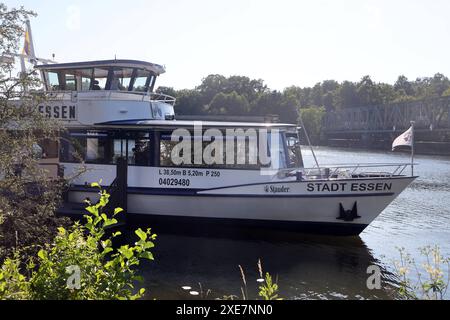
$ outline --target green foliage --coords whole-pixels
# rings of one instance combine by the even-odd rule
[[[201,94],[204,106],[205,105],[209,104],[216,95],[220,93],[229,94],[235,92],[239,95],[244,97],[250,103],[256,100],[259,96],[261,94],[267,91],[267,88],[261,79],[257,80],[242,76],[232,76],[228,78],[217,74],[208,75],[196,89]]]
[[[240,289],[241,293],[240,297],[233,294],[223,295],[215,299],[222,300],[234,300],[238,299],[245,300],[262,298],[264,300],[284,300],[280,298],[278,293],[279,289],[277,282],[272,280],[272,276],[266,272],[263,278],[263,270],[261,260],[258,260],[257,266],[258,268],[259,278],[255,281],[259,284],[257,288],[258,290],[258,296],[254,297],[254,298],[249,295],[248,290],[248,285],[247,278],[245,274],[244,270],[241,265],[238,266],[239,268],[242,284]],[[201,283],[198,283],[199,287],[199,291],[193,290],[191,286],[183,286],[182,289],[187,292],[192,296],[195,296],[201,299],[212,299],[213,292],[209,289],[204,291]]]
[[[263,116],[271,114],[275,114],[279,116],[280,121],[290,123],[295,123],[298,116],[298,110],[299,102],[294,96],[290,95],[286,95],[281,93],[277,91],[262,93],[257,100],[252,104],[250,114]]]
[[[450,87],[445,91],[443,92],[442,96],[446,96],[444,97],[449,96],[450,96]]]
[[[256,282],[260,283],[259,288],[258,295],[265,300],[283,300],[279,297],[278,292],[279,288],[277,283],[272,281],[272,276],[267,272],[265,273],[265,277],[263,277],[263,270],[261,261],[259,258],[257,265],[260,278]],[[249,297],[247,286],[247,282],[245,274],[243,268],[239,265],[240,272],[243,286],[241,288],[242,299],[246,301]],[[222,298],[228,300],[233,300],[236,296],[231,295],[227,296],[223,296]]]
[[[6,260],[0,272],[0,299],[63,299],[67,300],[90,299],[135,299],[143,297],[145,290],[134,288],[136,281],[143,280],[136,274],[136,268],[142,259],[153,260],[153,256],[150,250],[154,247],[155,234],[152,234],[150,229],[144,230],[138,229],[134,232],[138,238],[134,245],[123,245],[118,248],[113,247],[113,239],[120,236],[120,231],[106,237],[106,228],[117,223],[115,216],[122,211],[119,207],[114,212],[113,217],[108,217],[103,211],[109,200],[109,194],[99,188],[100,200],[95,204],[90,203],[86,210],[90,213],[85,216],[86,222],[83,226],[78,223],[68,229],[60,227],[52,244],[46,245],[26,266],[27,277],[20,272],[19,267],[20,260],[17,256]]]
[[[313,107],[301,108],[300,111],[300,115],[302,119],[309,136],[312,143],[316,143],[320,141],[320,136],[322,128],[322,120],[325,113],[325,107],[317,107],[311,106]],[[303,140],[306,141],[306,139]]]
[[[47,174],[46,170],[38,165],[39,160],[36,154],[37,146],[43,142],[55,142],[62,127],[55,120],[44,117],[36,107],[37,103],[45,101],[45,97],[38,95],[35,90],[42,84],[33,69],[14,77],[14,61],[1,59],[0,64],[0,138],[0,201],[0,263],[6,255],[11,254],[14,248],[22,248],[27,247],[31,254],[35,252],[36,248],[52,239],[58,226],[67,224],[67,220],[55,217],[54,212],[58,205],[63,184],[63,180],[55,180]],[[22,8],[8,8],[0,2],[0,54],[6,56],[17,52],[21,38],[24,33],[24,22],[35,14]]]
[[[235,76],[227,77],[216,74],[210,75],[203,79],[201,84],[194,89],[187,89],[176,91],[170,88],[164,88],[165,91],[177,97],[176,110],[177,114],[190,115],[214,114],[219,115],[246,115],[253,116],[257,115],[264,116],[271,114],[278,115],[281,121],[292,123],[297,118],[296,113],[299,106],[304,107],[313,106],[324,107],[327,112],[344,108],[349,108],[402,102],[449,95],[450,80],[442,74],[438,73],[431,77],[418,78],[414,81],[410,81],[403,75],[399,76],[394,85],[383,83],[376,83],[367,75],[357,82],[345,81],[340,83],[334,80],[327,80],[317,83],[311,87],[302,87],[292,86],[285,88],[282,92],[269,89],[261,79],[256,80],[241,76]],[[244,97],[250,106],[246,112],[245,103],[237,97]]]
[[[185,90],[180,90],[176,92],[175,97],[176,97],[175,110],[176,114],[183,115],[196,115],[206,113],[205,109],[204,100],[201,93],[197,90],[183,89]]]
[[[263,284],[259,286],[259,296],[261,297],[265,300],[281,300],[278,295],[278,285],[277,283],[273,283],[271,275],[268,273],[266,273],[265,278]]]
[[[232,93],[226,94],[221,92],[215,95],[210,104],[208,109],[209,113],[218,115],[222,114],[243,115],[247,113],[249,108],[249,104],[246,98],[233,91]]]
[[[439,246],[432,247],[428,246],[419,249],[424,262],[418,266],[412,256],[406,252],[404,248],[399,248],[400,256],[400,261],[394,261],[395,274],[399,280],[399,293],[402,298],[407,299],[416,299],[439,300],[443,300],[449,286],[450,276],[450,258],[445,258],[441,255]]]
[[[25,21],[31,17],[36,15],[33,11],[26,10],[22,7],[9,9],[4,3],[0,3],[0,52],[3,54],[15,53],[21,36],[23,35],[24,30],[23,26],[24,26]]]
[[[29,298],[30,284],[27,280],[25,276],[20,273],[20,261],[19,257],[16,253],[13,257],[6,260],[2,266],[0,270],[0,300],[20,300]]]

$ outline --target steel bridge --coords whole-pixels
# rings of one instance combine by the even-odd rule
[[[411,121],[415,121],[415,144],[417,153],[431,154],[450,155],[450,96],[431,99],[365,107],[349,108],[327,113],[323,121],[321,142],[331,146],[372,148],[386,150],[390,150],[392,142],[395,138],[409,127]]]
[[[415,128],[419,131],[450,131],[450,97],[445,97],[415,101],[373,106],[352,108],[346,108],[339,111],[329,112],[325,115],[323,125],[325,135],[340,133],[374,133],[391,132],[408,128],[411,120],[415,122]]]

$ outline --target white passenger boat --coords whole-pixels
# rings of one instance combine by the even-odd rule
[[[405,170],[410,164],[343,165],[308,168],[304,167],[299,141],[299,129],[295,124],[215,121],[193,121],[177,120],[174,111],[175,98],[154,92],[155,80],[165,69],[159,65],[135,60],[110,60],[88,62],[39,65],[35,68],[41,72],[48,101],[37,107],[44,115],[62,120],[68,130],[57,147],[58,153],[47,149],[46,154],[63,167],[65,177],[71,176],[82,164],[88,170],[71,182],[65,207],[95,198],[97,190],[88,186],[91,182],[100,181],[105,187],[122,185],[121,193],[127,214],[147,216],[151,221],[169,221],[174,224],[215,222],[220,223],[338,234],[357,235],[368,225],[414,180],[414,176],[405,174]]]

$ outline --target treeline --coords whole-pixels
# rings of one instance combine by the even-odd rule
[[[432,97],[437,97],[450,95],[450,80],[442,74],[438,73],[431,77],[418,78],[412,81],[401,74],[393,85],[385,83],[376,83],[369,76],[365,76],[358,82],[344,81],[340,83],[334,80],[327,80],[318,83],[312,87],[299,87],[295,86],[287,87],[282,91],[272,90],[260,79],[255,80],[244,76],[236,76],[226,77],[222,75],[210,75],[203,79],[200,85],[193,89],[174,90],[168,87],[160,87],[157,91],[177,97],[176,113],[182,115],[198,115],[202,114],[221,115],[257,115],[278,114],[281,121],[296,122],[298,115],[299,108],[323,108],[328,111],[354,107],[367,106],[417,100]]]
[[[237,76],[225,77],[221,75],[210,75],[203,79],[200,85],[193,89],[174,90],[173,88],[163,87],[158,87],[158,92],[165,93],[176,97],[177,101],[175,106],[175,110],[178,115],[228,115],[243,116],[247,115],[258,116],[264,116],[268,114],[278,114],[282,121],[290,120],[296,122],[298,115],[298,101],[294,96],[290,96],[278,91],[269,89],[260,78],[257,80],[242,76]]]

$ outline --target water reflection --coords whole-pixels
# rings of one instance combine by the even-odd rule
[[[393,297],[393,288],[389,281],[383,281],[383,288],[379,290],[369,290],[366,285],[367,277],[367,266],[374,265],[382,266],[371,254],[369,250],[360,237],[331,237],[285,233],[268,232],[267,230],[250,230],[233,231],[233,235],[227,234],[225,238],[222,230],[209,230],[207,235],[179,233],[160,233],[154,253],[156,261],[142,265],[142,274],[145,278],[149,298],[166,299],[177,299],[190,298],[188,293],[180,287],[189,286],[198,291],[202,290],[204,297],[207,290],[212,290],[208,297],[212,299],[232,294],[240,297],[241,277],[238,264],[244,268],[248,285],[248,290],[250,298],[257,298],[257,281],[258,276],[257,263],[258,259],[262,259],[263,269],[278,278],[282,296],[289,299],[387,299]]]
[[[419,164],[414,171],[420,177],[408,188],[358,237],[331,237],[269,232],[265,230],[234,229],[223,234],[223,230],[217,230],[206,227],[191,234],[155,229],[159,236],[155,250],[155,262],[144,264],[141,268],[149,294],[147,298],[170,299],[189,298],[188,293],[180,288],[187,285],[198,291],[200,282],[204,293],[210,288],[212,292],[208,299],[232,294],[240,296],[241,279],[238,265],[242,265],[246,271],[250,297],[256,298],[257,260],[262,258],[264,270],[278,276],[281,293],[285,298],[294,299],[388,299],[398,297],[394,288],[395,280],[391,274],[393,261],[399,259],[398,247],[404,247],[420,263],[419,247],[430,245],[439,245],[444,256],[450,257],[450,158],[417,155],[416,160]],[[320,147],[316,153],[320,163],[409,162],[409,154],[350,150]],[[366,285],[367,267],[372,264],[381,266],[384,277],[383,290],[369,290]],[[305,166],[314,165],[311,155],[305,150]]]

